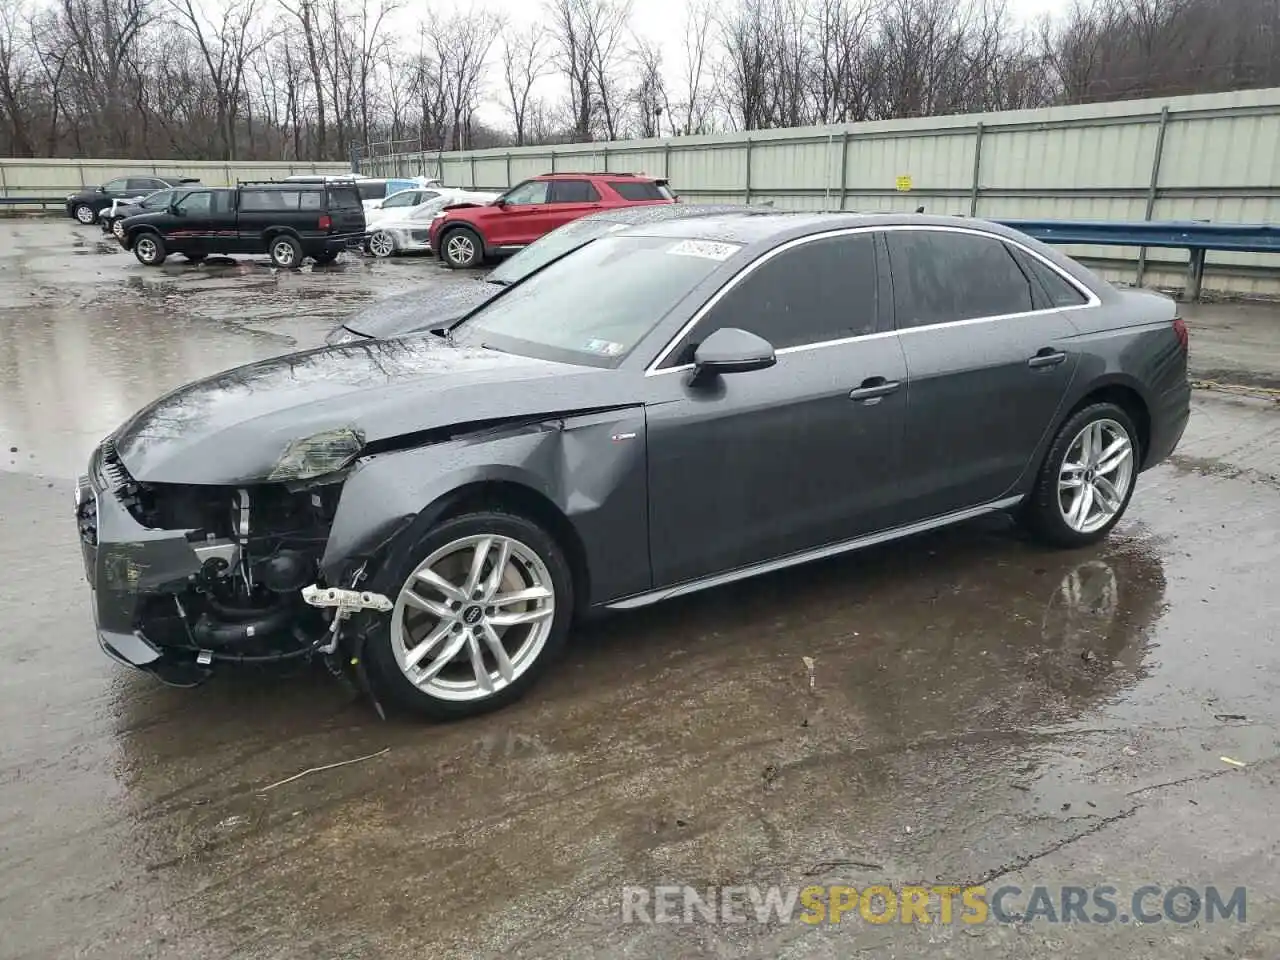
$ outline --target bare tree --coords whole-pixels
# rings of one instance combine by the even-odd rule
[[[714,9],[709,0],[692,0],[687,8],[683,46],[683,61],[681,74],[682,100],[678,105],[679,117],[679,132],[686,135],[709,132],[710,118],[713,107],[711,94],[713,85],[707,75],[710,65],[712,33],[714,22]],[[678,121],[672,116],[673,125]]]
[[[549,73],[552,65],[548,32],[544,26],[537,26],[529,31],[507,29],[502,57],[504,90],[506,98],[506,105],[514,126],[516,146],[524,146],[526,141],[531,94],[535,84]]]

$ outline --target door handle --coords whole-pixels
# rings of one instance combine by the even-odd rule
[[[1027,365],[1032,368],[1041,368],[1053,366],[1060,364],[1066,360],[1067,354],[1050,347],[1045,347],[1038,351],[1036,355],[1031,358],[1027,361]]]
[[[897,391],[900,386],[900,381],[890,381],[878,376],[865,379],[861,385],[850,392],[849,398],[855,401],[872,403]]]

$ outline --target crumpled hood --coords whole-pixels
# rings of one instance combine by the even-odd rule
[[[379,300],[348,318],[342,324],[349,330],[368,337],[387,338],[437,327],[459,318],[475,307],[501,292],[501,286],[478,279],[451,277],[452,282],[428,283],[419,288]]]
[[[400,340],[366,341],[296,353],[237,368],[174,390],[138,412],[112,435],[125,470],[142,482],[225,485],[259,482],[273,470],[290,443],[328,430],[349,427],[371,442],[462,423],[626,404],[618,371],[538,360],[480,348],[455,347],[429,334]]]

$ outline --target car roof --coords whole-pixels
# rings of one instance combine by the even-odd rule
[[[578,179],[586,178],[632,180],[638,182],[666,182],[665,178],[627,172],[585,171],[557,171],[542,174],[529,178],[533,180]]]
[[[724,215],[757,215],[777,212],[769,208],[748,206],[740,204],[710,204],[657,203],[621,207],[590,214],[579,219],[586,222],[598,221],[633,226],[676,219]]]
[[[861,227],[916,226],[965,227],[1025,242],[1026,238],[1017,231],[989,221],[959,216],[945,216],[904,213],[846,213],[788,212],[772,210],[748,214],[744,211],[697,217],[669,219],[631,227],[624,232],[630,235],[713,240],[748,244],[780,242],[825,231]]]

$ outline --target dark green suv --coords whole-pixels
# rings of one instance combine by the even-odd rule
[[[160,266],[170,254],[177,253],[196,263],[211,254],[268,254],[275,267],[296,269],[308,256],[321,265],[332,262],[343,249],[362,247],[365,230],[364,210],[354,181],[241,183],[238,187],[195,189],[183,194],[162,210],[141,213],[123,220],[118,236],[121,244],[147,266]]]

